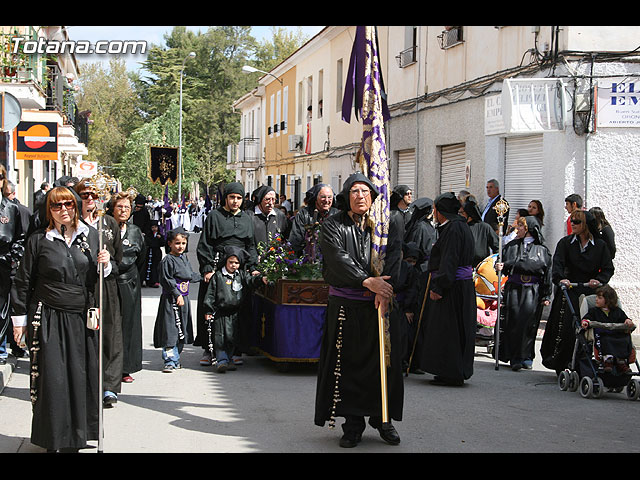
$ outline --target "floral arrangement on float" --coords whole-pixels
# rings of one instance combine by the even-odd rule
[[[257,269],[265,276],[270,283],[273,283],[280,279],[293,280],[322,280],[322,269],[320,256],[315,254],[315,246],[312,252],[305,248],[305,253],[301,256],[296,256],[291,244],[280,235],[272,237],[270,234],[268,243],[260,242],[257,247],[258,255],[258,265]]]

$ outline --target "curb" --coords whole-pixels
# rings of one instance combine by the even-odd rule
[[[7,363],[4,365],[0,365],[0,395],[8,383],[13,372],[15,368],[15,363],[17,359],[11,355],[7,359]]]

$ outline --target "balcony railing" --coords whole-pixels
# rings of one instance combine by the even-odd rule
[[[9,32],[4,31],[0,31],[0,82],[7,83],[26,83],[31,82],[42,88],[44,67],[47,58],[36,53],[32,54],[23,53],[21,47],[15,52],[14,43],[14,39],[18,37],[28,40],[37,40],[37,35],[33,27],[28,27],[28,34],[20,33],[17,28],[11,27],[14,30]]]
[[[259,150],[260,142],[258,138],[253,138],[250,137],[241,139],[238,145],[238,162],[242,163],[247,162],[258,162],[260,158],[260,154]]]
[[[446,30],[441,33],[438,37],[439,43],[441,49],[447,49],[459,44],[463,43],[463,26],[453,26],[451,27],[446,27]]]
[[[416,55],[417,50],[417,46],[414,45],[402,51],[395,57],[400,68],[404,68],[412,64],[416,63],[417,60]]]

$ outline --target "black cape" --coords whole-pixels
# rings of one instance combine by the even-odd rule
[[[456,280],[457,267],[468,267],[472,266],[474,241],[471,231],[461,216],[456,215],[438,229],[438,239],[432,248],[428,266],[430,277],[430,289],[443,297],[436,301],[431,300],[428,295],[422,320],[421,335],[420,367],[425,371],[454,381],[465,380],[472,377],[475,345],[476,321],[476,308],[475,289],[472,279]]]

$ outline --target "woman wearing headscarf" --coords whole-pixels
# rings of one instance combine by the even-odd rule
[[[472,376],[474,356],[477,312],[472,263],[473,259],[473,236],[463,217],[459,215],[460,203],[453,192],[440,194],[434,203],[434,217],[438,224],[438,238],[431,251],[428,268],[430,274],[428,295],[422,322],[420,365],[421,369],[435,375],[433,383],[439,385],[453,385],[460,386]]]
[[[433,245],[437,239],[436,230],[432,223],[433,213],[433,200],[427,197],[417,199],[413,203],[413,212],[410,220],[405,229],[405,243],[413,242],[417,244],[418,248],[422,255],[422,263],[419,267],[424,272],[426,272],[426,268]]]
[[[310,230],[316,226],[319,226],[325,219],[339,211],[334,205],[334,193],[331,187],[326,184],[317,184],[306,192],[306,205],[299,209],[293,219],[288,239],[293,249],[298,257],[302,255],[308,243]]]
[[[246,212],[252,220],[254,225],[254,236],[256,250],[259,243],[268,244],[271,239],[275,239],[277,235],[285,240],[289,229],[289,220],[280,209],[274,208],[276,203],[276,191],[270,186],[264,185],[259,187],[253,192],[252,197],[254,199],[255,207],[246,210]]]
[[[209,280],[217,269],[220,257],[223,253],[224,247],[230,245],[242,248],[247,251],[248,256],[245,268],[252,273],[256,273],[257,257],[254,235],[254,225],[251,217],[241,209],[245,194],[243,185],[237,182],[232,182],[225,185],[221,198],[221,205],[209,213],[205,221],[196,251],[199,264],[199,269],[204,281],[199,286],[196,321],[197,335],[193,345],[203,347],[203,356],[200,361],[200,365],[207,366],[213,365],[208,346],[208,336],[207,325],[205,321],[203,304]],[[242,338],[241,342],[246,344],[246,339]]]
[[[390,198],[390,202],[392,215],[398,215],[402,218],[406,234],[406,228],[413,214],[412,197],[413,193],[411,188],[407,185],[397,185],[393,190]]]
[[[600,207],[593,207],[589,209],[589,213],[593,215],[599,236],[603,239],[609,248],[612,260],[613,258],[614,260],[616,251],[615,236],[614,232],[603,211]]]
[[[132,215],[133,203],[129,195],[125,192],[121,192],[111,197],[107,213],[112,215],[118,223],[119,231],[122,241],[122,260],[119,267],[117,281],[121,304],[122,320],[123,354],[122,381],[129,383],[133,381],[131,374],[140,371],[142,367],[142,319],[141,282],[140,273],[147,260],[145,239],[142,230],[132,222]],[[105,391],[105,399],[107,403],[114,402],[114,398]]]
[[[575,340],[575,327],[570,308],[566,303],[566,299],[561,289],[561,285],[569,286],[570,282],[581,284],[569,289],[568,293],[575,312],[579,312],[579,295],[593,295],[599,285],[608,283],[614,272],[614,267],[609,249],[604,241],[598,237],[598,233],[593,216],[588,211],[574,210],[569,217],[572,233],[559,240],[553,256],[552,281],[555,286],[555,290],[549,318],[546,324],[540,351],[543,365],[547,368],[555,370],[557,374],[567,368],[572,357]]]
[[[369,424],[379,432],[385,442],[396,445],[401,441],[390,420],[402,421],[403,399],[401,318],[397,307],[391,308],[388,336],[384,337],[390,346],[390,362],[387,369],[389,422],[383,424],[382,415],[378,321],[378,306],[385,310],[392,300],[394,288],[398,280],[402,253],[402,227],[399,216],[390,222],[384,269],[381,276],[376,276],[371,268],[372,249],[372,228],[369,216],[371,205],[379,193],[374,184],[360,172],[347,177],[339,197],[340,212],[326,219],[321,226],[320,245],[323,255],[323,278],[330,287],[318,371],[314,424],[322,426],[328,421],[331,428],[337,416],[346,417],[342,427],[344,434],[340,441],[341,447],[355,447],[360,441],[365,428],[365,417],[369,417]]]
[[[499,239],[494,229],[487,223],[481,220],[481,214],[476,201],[473,197],[468,197],[463,206],[462,216],[466,218],[474,239],[474,253],[472,266],[475,266],[493,253],[497,253],[499,246]]]
[[[500,322],[499,360],[510,363],[512,370],[516,371],[522,368],[531,369],[534,356],[535,341],[543,307],[549,305],[552,289],[551,277],[552,255],[544,244],[538,221],[533,215],[518,218],[516,226],[516,238],[506,245],[502,253],[503,263],[496,263],[496,270],[508,276],[504,289],[503,298],[504,307],[501,311],[504,315]]]
[[[99,250],[98,232],[79,220],[79,201],[68,187],[55,187],[48,192],[45,207],[47,226],[32,233],[27,242],[25,251],[13,285],[11,299],[14,311],[14,337],[18,343],[25,333],[30,348],[32,417],[31,442],[50,451],[74,451],[90,447],[86,442],[98,439],[98,404],[99,398],[98,333],[87,327],[87,311],[96,305],[96,285],[98,281],[98,263],[104,264],[104,276],[109,276],[112,267],[107,249]]]

